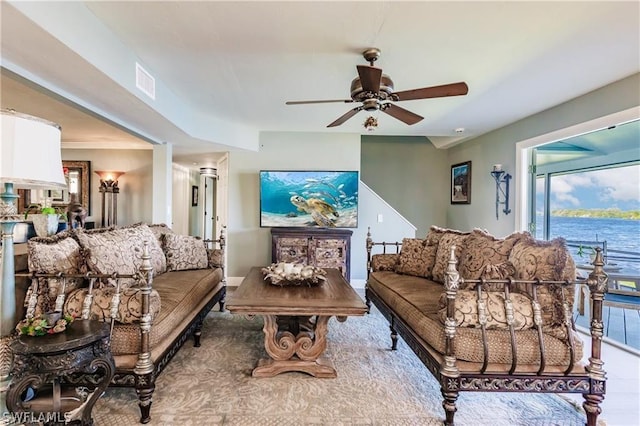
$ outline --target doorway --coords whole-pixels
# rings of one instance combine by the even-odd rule
[[[202,221],[203,239],[208,240],[216,239],[217,231],[217,207],[216,203],[217,195],[217,170],[214,168],[210,168],[201,168],[200,173],[201,179],[200,186],[202,189]]]

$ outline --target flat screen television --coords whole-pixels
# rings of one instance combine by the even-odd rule
[[[260,227],[318,227],[357,228],[358,222],[358,171],[308,171],[286,170],[264,170],[259,172],[260,188]]]

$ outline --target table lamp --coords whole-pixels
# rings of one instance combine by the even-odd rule
[[[12,355],[8,345],[14,333],[14,328],[17,322],[15,300],[15,272],[13,238],[15,223],[22,221],[17,208],[18,197],[13,188],[45,189],[66,189],[67,185],[63,173],[61,155],[61,129],[57,124],[35,117],[10,110],[1,109],[0,157],[0,203],[0,224],[2,235],[0,298],[0,388],[2,394],[0,401],[0,413],[7,413],[5,401],[6,392],[10,379]]]

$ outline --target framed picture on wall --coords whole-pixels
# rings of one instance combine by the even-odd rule
[[[192,194],[191,205],[194,206],[198,206],[198,186],[192,186]]]
[[[451,166],[451,185],[450,190],[451,204],[471,204],[471,161],[466,162],[455,164]]]

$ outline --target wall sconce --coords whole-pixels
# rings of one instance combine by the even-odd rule
[[[100,184],[99,191],[102,195],[101,198],[102,211],[101,227],[117,225],[117,194],[119,193],[118,178],[124,174],[124,172],[116,171],[94,171],[100,178]]]
[[[509,180],[513,177],[504,171],[501,164],[495,164],[491,172],[490,172],[494,179],[496,183],[496,199],[495,203],[496,207],[496,219],[499,219],[499,208],[500,204],[504,204],[503,214],[508,215],[511,211],[509,208]],[[500,196],[502,193],[502,201]]]

